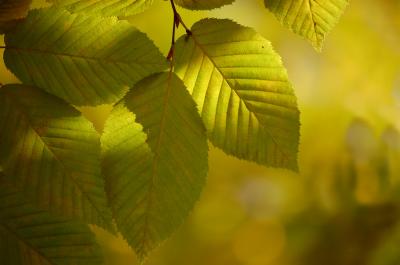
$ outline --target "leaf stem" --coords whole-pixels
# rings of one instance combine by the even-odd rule
[[[173,54],[174,56],[175,41],[176,25],[176,17],[174,12],[174,17],[172,29],[172,36],[170,49],[167,57],[167,60],[170,60],[172,63]]]
[[[187,34],[190,35],[191,35],[191,31],[190,30],[183,21],[181,17],[177,11],[175,4],[173,0],[170,0],[171,6],[173,10],[174,14],[174,20],[176,20],[176,27],[178,27],[180,23],[185,29]]]
[[[0,46],[0,49],[5,49],[7,47],[5,46]]]
[[[188,35],[192,35],[192,33],[188,27],[186,26],[178,12],[176,8],[175,4],[173,0],[170,0],[171,5],[173,12],[173,24],[172,37],[170,50],[169,50],[167,58],[170,62],[171,60],[171,66],[170,70],[172,71],[173,65],[173,61],[175,45],[175,41],[176,29],[181,25],[185,28],[187,36]]]

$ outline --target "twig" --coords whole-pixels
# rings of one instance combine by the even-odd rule
[[[171,5],[173,12],[173,24],[172,37],[170,50],[169,50],[167,58],[171,63],[171,69],[170,69],[172,72],[173,65],[173,61],[175,45],[175,41],[176,29],[181,25],[184,27],[188,36],[192,35],[192,33],[188,27],[186,26],[181,17],[177,11],[175,4],[173,0],[170,0]]]
[[[183,21],[181,17],[177,11],[175,4],[173,0],[170,0],[171,6],[173,10],[174,14],[174,21],[176,18],[176,27],[178,27],[180,23],[185,29],[187,34],[190,35],[192,34],[190,30]]]
[[[174,57],[175,40],[176,26],[177,28],[176,23],[176,16],[174,12],[174,17],[173,24],[172,28],[173,28],[172,32],[172,36],[170,49],[168,54],[167,59],[168,60],[172,61],[173,55]]]

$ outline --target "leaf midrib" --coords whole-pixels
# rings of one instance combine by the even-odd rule
[[[119,3],[119,4],[124,6],[122,6],[116,9],[118,11],[123,10],[123,16],[115,15],[113,15],[119,18],[123,17],[122,18],[133,15],[137,13],[136,10],[140,10],[144,8],[140,6],[143,5],[147,5],[150,3],[144,2],[142,2],[147,0],[133,0],[133,2],[129,3]],[[79,1],[81,0],[77,0],[77,1],[64,4],[68,7],[74,6],[75,7],[69,8],[73,12],[82,12],[83,9],[85,13],[91,11],[85,11],[92,6],[91,5],[81,8],[77,11],[75,5],[79,5]],[[107,8],[111,7],[108,5],[101,8],[97,11],[103,14],[107,14]],[[126,14],[126,10],[136,8],[134,12]],[[92,5],[95,5],[105,0],[97,0],[92,3]],[[53,0],[56,4],[63,5],[62,0],[60,1],[55,1]],[[113,3],[112,4],[111,6],[122,1],[118,0]],[[115,13],[114,9],[111,13]]]
[[[143,226],[143,236],[140,242],[142,248],[145,244],[147,234],[149,230],[149,218],[150,214],[149,214],[151,207],[153,203],[153,192],[155,185],[155,180],[157,177],[157,172],[159,160],[159,153],[163,136],[167,113],[169,99],[170,97],[172,77],[172,71],[170,71],[168,75],[167,84],[167,88],[164,96],[163,109],[161,120],[160,128],[156,145],[154,149],[150,147],[150,148],[154,154],[152,170],[151,175],[151,181],[149,189],[147,193],[148,201],[146,208],[145,217]]]
[[[6,45],[6,51],[9,50],[14,50],[18,52],[24,52],[39,53],[61,57],[65,57],[82,59],[84,60],[103,61],[109,63],[118,64],[116,63],[131,64],[136,64],[141,65],[145,64],[150,65],[162,65],[158,63],[148,62],[143,62],[139,60],[126,61],[124,60],[113,60],[108,58],[94,57],[68,53],[57,52],[45,50],[30,48],[23,48],[11,46]]]

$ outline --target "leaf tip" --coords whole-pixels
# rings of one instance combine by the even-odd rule
[[[320,39],[322,40],[318,40],[315,42],[311,41],[311,43],[315,51],[319,53],[322,53],[324,47],[324,43],[325,39]]]

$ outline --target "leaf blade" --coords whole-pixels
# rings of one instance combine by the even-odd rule
[[[115,17],[105,18],[94,15],[72,14],[62,9],[53,8],[31,11],[24,22],[18,25],[16,30],[6,35],[5,39],[6,47],[4,55],[5,64],[20,80],[29,85],[34,85],[75,105],[96,105],[115,102],[123,97],[130,86],[149,74],[162,70],[167,67],[166,60],[152,42],[142,33],[125,21],[118,21]]]
[[[31,204],[24,195],[23,191],[17,188],[13,184],[16,180],[7,176],[0,176],[0,260],[6,264],[23,265],[27,264],[52,265],[72,264],[81,265],[87,264],[89,265],[102,264],[102,255],[93,235],[88,226],[81,223],[60,217],[55,216],[44,210],[38,208]]]
[[[204,185],[207,169],[207,141],[204,127],[197,112],[193,101],[185,89],[182,82],[174,75],[160,73],[149,77],[139,82],[115,108],[106,124],[105,131],[102,137],[102,143],[104,152],[103,167],[107,181],[108,193],[118,227],[124,236],[137,253],[140,259],[144,259],[147,253],[172,234],[183,221],[197,200]]]
[[[83,12],[84,13],[97,13],[103,16],[116,16],[122,18],[134,15],[143,12],[147,9],[153,4],[154,0],[122,0],[116,1],[98,0],[92,1],[94,0],[48,0],[56,5],[61,6],[67,8],[70,12],[75,13]]]
[[[197,22],[192,28],[192,36],[187,39],[183,37],[176,43],[176,60],[175,71],[182,79],[198,106],[201,115],[208,131],[209,138],[213,144],[226,152],[239,158],[256,162],[263,165],[287,168],[297,170],[297,156],[299,140],[299,112],[293,90],[279,56],[273,49],[270,43],[253,30],[239,25],[229,20],[207,19]]]
[[[308,0],[304,1],[286,0],[281,1],[275,0],[264,0],[265,5],[275,16],[279,20],[281,24],[288,28],[295,33],[310,41],[317,51],[321,51],[325,37],[333,28],[338,22],[349,2],[349,0]]]
[[[100,173],[100,146],[99,137],[92,124],[83,118],[79,112],[62,101],[37,89],[23,85],[7,85],[0,88],[0,143],[2,150],[0,157],[0,163],[6,175],[11,175],[18,179],[17,185],[25,191],[25,195],[40,208],[48,210],[53,213],[73,218],[77,218],[113,231],[111,213],[107,206],[103,180]]]
[[[2,0],[0,3],[0,34],[2,34],[8,30],[15,25],[18,21],[18,20],[22,19],[27,15],[29,7],[32,1],[33,0]]]
[[[223,7],[221,6],[233,4],[232,3],[236,0],[203,0],[199,1],[193,0],[174,0],[175,3],[185,8],[193,10],[208,10]]]

